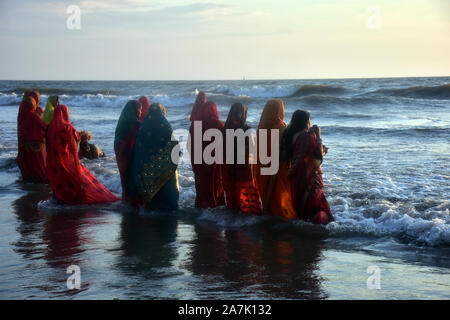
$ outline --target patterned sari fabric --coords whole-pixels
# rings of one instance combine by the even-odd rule
[[[292,196],[294,200],[294,205],[299,218],[317,224],[327,224],[333,220],[329,205],[323,192],[324,183],[322,177],[321,165],[322,155],[322,146],[313,132],[309,131],[302,131],[296,139],[292,164],[289,174]]]
[[[287,164],[282,157],[284,147],[282,141],[283,134],[287,125],[283,122],[284,114],[284,103],[280,100],[269,100],[264,107],[260,120],[257,133],[257,138],[259,139],[261,129],[267,129],[267,141],[257,141],[259,146],[264,142],[267,146],[268,155],[272,153],[271,138],[271,129],[279,129],[279,144],[280,148],[279,153],[280,156],[278,173],[273,175],[261,175],[261,168],[270,166],[261,164],[259,157],[253,168],[261,198],[263,206],[264,213],[269,215],[278,216],[286,220],[295,219],[297,215],[293,206],[288,178],[288,169]]]
[[[164,107],[158,103],[154,103],[149,108],[137,136],[131,168],[131,174],[135,183],[139,195],[146,201],[146,205],[149,209],[156,210],[174,210],[178,209],[179,192],[177,164],[172,162],[171,156],[173,148],[178,145],[178,141],[172,141],[172,128],[164,115]]]
[[[18,154],[16,162],[21,172],[23,180],[29,182],[43,183],[47,182],[46,164],[45,133],[47,126],[42,120],[36,112],[37,107],[36,100],[29,95],[24,98],[19,108],[18,119]]]
[[[59,103],[59,97],[54,95],[52,95],[48,97],[47,104],[44,111],[42,118],[44,122],[48,125],[51,121],[53,117],[54,109]]]
[[[138,117],[137,110],[140,105],[139,101],[134,100],[130,100],[122,110],[115,132],[114,148],[122,186],[122,199],[128,201],[134,205],[139,206],[143,204],[143,201],[137,192],[135,184],[130,173],[130,169],[137,135],[141,124]]]
[[[234,162],[230,164],[226,163],[223,166],[223,186],[225,191],[227,208],[240,211],[247,214],[261,214],[262,210],[260,198],[256,183],[249,160],[249,141],[246,137],[245,144],[245,150],[239,150],[245,152],[245,164],[237,164],[238,157],[237,140],[235,137],[234,148]],[[246,125],[247,111],[247,106],[237,103],[232,105],[223,131],[224,135],[224,156],[227,148],[226,139],[226,130],[233,130],[242,129],[245,133],[250,127]]]
[[[52,121],[48,128],[47,135],[47,172],[49,181],[54,193],[54,197],[63,203],[71,205],[90,204],[113,202],[120,199],[115,196],[100,183],[79,160],[77,150],[80,139],[80,135],[70,123],[68,107],[64,105],[60,105],[55,108]]]
[[[149,100],[147,97],[143,96],[138,99],[140,100],[138,100],[142,107],[142,110],[140,118],[139,119],[141,123],[143,121],[148,110],[150,105]]]
[[[202,137],[207,129],[214,129],[223,130],[223,124],[219,119],[216,103],[209,101],[202,105],[194,117],[195,121],[201,121],[202,127],[201,137],[195,137],[195,133],[192,124],[191,126],[190,135],[191,161],[195,177],[196,196],[195,207],[200,208],[207,208],[225,205],[225,198],[222,181],[222,164],[207,164],[203,161],[199,164],[194,164],[194,154],[196,138],[202,141],[201,152],[202,150],[202,156],[205,149],[211,142],[207,141],[203,141]]]

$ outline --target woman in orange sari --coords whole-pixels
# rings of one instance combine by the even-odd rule
[[[284,122],[284,105],[282,100],[276,99],[272,99],[267,102],[261,116],[257,131],[258,145],[259,149],[262,144],[266,143],[268,155],[270,155],[278,150],[273,150],[271,144],[271,130],[279,130],[279,144],[280,148],[279,153],[279,169],[277,173],[273,175],[265,175],[261,174],[261,169],[270,165],[263,165],[260,160],[258,151],[257,163],[253,167],[263,206],[263,212],[269,215],[278,216],[286,220],[295,219],[297,215],[292,203],[289,180],[288,179],[288,169],[286,161],[283,160],[284,147],[282,138],[287,126]],[[263,128],[267,130],[267,141],[261,141],[260,132]]]
[[[39,94],[36,92],[26,92],[23,100],[19,108],[18,119],[17,124],[18,122],[18,154],[16,162],[21,172],[24,181],[30,182],[43,183],[47,182],[46,165],[45,133],[47,126],[43,121],[36,111]]]
[[[120,200],[103,186],[79,160],[78,153],[78,144],[80,141],[80,135],[70,122],[68,106],[63,105],[59,105],[55,108],[53,118],[47,130],[47,170],[48,178],[56,199],[66,204],[72,205],[106,203]]]

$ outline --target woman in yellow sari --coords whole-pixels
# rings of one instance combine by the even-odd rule
[[[47,104],[44,111],[42,118],[43,120],[47,125],[50,124],[51,120],[52,120],[55,107],[59,105],[60,101],[60,100],[59,96],[53,95],[52,95],[48,97]]]
[[[259,148],[264,142],[267,146],[267,152],[270,156],[272,151],[276,152],[276,150],[272,150],[271,141],[271,130],[275,129],[279,129],[279,169],[277,173],[273,175],[261,175],[261,168],[270,166],[272,164],[262,165],[258,154],[257,162],[253,167],[261,198],[263,205],[263,213],[269,215],[278,216],[286,220],[295,219],[297,215],[292,202],[290,188],[290,184],[288,178],[288,170],[287,163],[283,159],[284,152],[283,135],[287,127],[283,120],[284,118],[284,104],[282,100],[276,99],[272,99],[267,102],[262,113],[258,127],[257,135]],[[267,129],[267,141],[260,141],[260,129]]]

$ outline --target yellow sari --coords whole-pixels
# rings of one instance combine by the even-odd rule
[[[59,97],[54,95],[52,95],[48,97],[47,104],[44,111],[42,119],[48,125],[51,121],[52,120],[55,107],[59,104]]]
[[[262,113],[258,128],[257,136],[259,140],[259,133],[261,129],[268,129],[267,140],[259,143],[267,143],[268,154],[271,154],[271,146],[270,129],[279,129],[279,144],[280,148],[279,153],[279,169],[276,175],[261,175],[261,167],[266,167],[260,161],[259,156],[257,163],[253,167],[254,172],[262,200],[264,213],[269,215],[278,216],[286,220],[295,219],[297,215],[292,202],[290,188],[290,184],[288,178],[288,169],[286,161],[283,158],[283,133],[287,127],[283,120],[284,118],[284,105],[281,100],[275,99],[267,102]]]

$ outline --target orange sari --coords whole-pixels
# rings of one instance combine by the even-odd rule
[[[290,185],[288,178],[288,170],[287,163],[282,158],[283,151],[282,138],[284,132],[287,127],[283,120],[284,116],[284,105],[281,100],[275,99],[267,102],[262,113],[257,132],[258,142],[258,147],[263,143],[267,143],[267,151],[270,156],[272,151],[271,140],[271,129],[279,129],[279,144],[280,148],[279,155],[279,169],[276,175],[261,175],[261,168],[271,166],[261,164],[258,153],[257,163],[253,167],[254,172],[260,193],[261,198],[263,205],[263,213],[269,215],[278,216],[286,220],[295,219],[297,215],[291,198]],[[267,141],[260,142],[260,129],[267,129]]]

